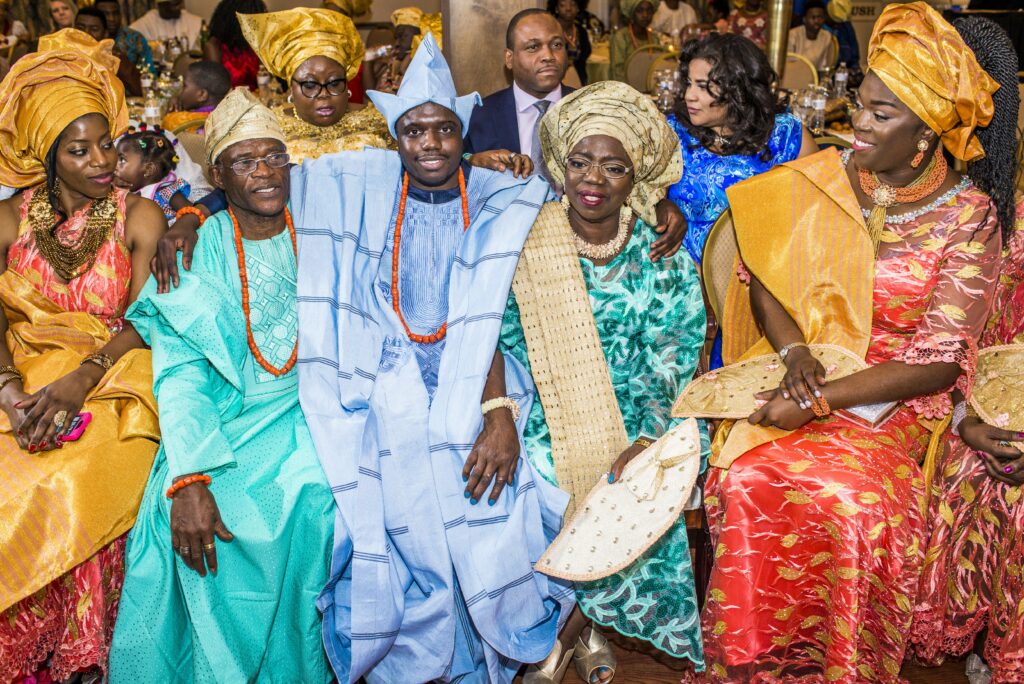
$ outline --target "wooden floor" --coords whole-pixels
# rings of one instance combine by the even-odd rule
[[[682,663],[640,642],[623,638],[605,631],[614,647],[619,661],[614,684],[678,684],[685,667]],[[964,663],[960,661],[952,661],[939,668],[926,668],[910,665],[904,668],[902,674],[912,684],[963,684],[967,681],[964,675]],[[563,684],[582,684],[577,676],[572,665],[563,680]]]

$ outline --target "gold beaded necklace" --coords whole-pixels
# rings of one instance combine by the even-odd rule
[[[112,193],[99,200],[94,200],[86,210],[87,216],[85,225],[78,240],[73,244],[64,244],[56,236],[57,216],[44,189],[39,189],[32,195],[26,216],[39,252],[62,280],[68,282],[82,275],[92,267],[100,249],[109,236],[117,216],[117,206]]]

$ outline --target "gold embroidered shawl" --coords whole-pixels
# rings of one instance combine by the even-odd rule
[[[629,444],[628,438],[591,308],[589,297],[565,212],[557,202],[549,202],[543,207],[525,244],[513,282],[513,289],[519,307],[533,378],[542,402],[551,438],[552,455],[559,487],[571,495],[564,519],[571,520],[577,503],[584,499],[613,461]]]

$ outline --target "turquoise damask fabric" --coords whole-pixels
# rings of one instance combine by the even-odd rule
[[[630,441],[642,436],[656,439],[676,423],[670,416],[672,403],[694,374],[705,335],[706,317],[696,268],[684,251],[653,264],[648,257],[651,242],[658,236],[651,227],[638,220],[628,244],[617,257],[603,267],[581,258],[580,262],[604,354],[609,366],[612,383]],[[595,622],[612,627],[624,635],[644,639],[672,656],[692,660],[699,671],[703,669],[703,653],[693,575],[683,518],[641,558],[617,574],[595,582],[577,584],[577,598],[583,612]],[[549,434],[539,396],[531,411],[524,436],[528,459],[544,478],[556,485]],[[501,349],[530,368],[518,307],[513,294],[506,309],[500,341]]]

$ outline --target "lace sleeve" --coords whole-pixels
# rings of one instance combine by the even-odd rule
[[[952,228],[943,251],[937,280],[930,296],[928,307],[916,329],[912,344],[896,356],[896,360],[909,364],[957,363],[963,371],[955,385],[967,398],[975,373],[979,339],[985,326],[993,300],[999,272],[1001,239],[995,214],[984,204],[965,217],[961,212],[959,225]],[[950,407],[945,391],[941,399],[937,396],[916,398],[907,403],[927,417],[936,418],[945,415]]]

